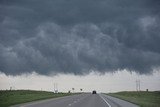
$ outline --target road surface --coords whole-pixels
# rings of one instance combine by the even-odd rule
[[[133,104],[117,98],[113,97],[103,94],[78,94],[80,95],[65,96],[67,97],[56,98],[45,100],[39,101],[23,104],[17,105],[12,107],[138,107],[138,106]]]

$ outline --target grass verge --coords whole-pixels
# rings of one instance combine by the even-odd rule
[[[29,102],[39,100],[51,98],[53,98],[65,96],[72,95],[69,93],[56,93],[43,91],[39,91],[25,90],[17,90],[7,91],[1,90],[0,93],[0,107],[6,107],[17,104]]]
[[[160,107],[160,91],[150,92],[142,91],[138,92],[132,91],[134,92],[128,92],[124,91],[126,92],[111,93],[107,94],[114,97],[115,97],[131,102],[135,104],[140,105],[140,107]]]

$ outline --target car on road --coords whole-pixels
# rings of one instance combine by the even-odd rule
[[[92,94],[96,94],[97,93],[94,89],[92,92]]]

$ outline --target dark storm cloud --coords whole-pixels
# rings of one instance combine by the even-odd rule
[[[141,74],[150,73],[155,69],[160,67],[160,4],[159,0],[86,0],[24,0],[1,0],[0,3],[0,71],[10,75],[14,75],[36,71],[38,73],[46,75],[53,73],[63,73],[86,74],[93,70],[103,73],[108,72],[114,72],[117,70],[121,70],[126,69],[130,71],[135,71]]]

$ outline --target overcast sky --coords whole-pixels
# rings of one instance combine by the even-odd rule
[[[110,92],[127,91],[136,91],[136,80],[140,80],[140,89],[145,91],[147,89],[150,91],[155,91],[160,90],[160,72],[156,71],[151,75],[139,75],[135,73],[135,72],[131,74],[130,72],[123,70],[125,71],[117,71],[115,74],[107,73],[104,75],[100,75],[97,73],[93,72],[87,75],[83,76],[77,76],[69,74],[62,74],[55,76],[48,76],[40,75],[34,72],[34,73],[26,75],[10,76],[6,76],[5,74],[1,73],[0,76],[0,89],[5,89],[9,90],[11,86],[13,90],[14,89],[25,89],[49,91],[54,91],[54,84],[57,84],[58,91],[61,92],[67,92],[70,90],[72,93],[72,88],[75,88],[74,92],[80,92],[80,89],[83,89],[83,92],[92,92],[90,91],[95,90],[98,92],[102,92],[106,93]]]
[[[153,71],[159,72],[160,64],[160,0],[44,0],[0,0],[0,65],[1,79],[4,76],[11,77],[26,75],[36,72],[38,75],[45,76],[49,78],[54,75],[63,74],[68,75],[89,76],[92,71],[100,73],[102,75],[108,73],[115,73],[118,71],[134,72],[138,75],[148,75],[153,76]]]

